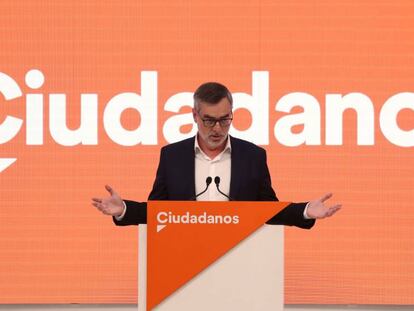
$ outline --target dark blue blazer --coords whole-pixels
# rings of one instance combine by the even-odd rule
[[[229,196],[235,201],[278,201],[276,195],[271,185],[271,178],[268,169],[265,150],[249,142],[229,136],[231,141],[231,175]],[[192,200],[195,195],[195,158],[194,143],[195,137],[165,146],[161,150],[160,159],[155,181],[148,200]],[[303,214],[306,203],[293,203],[269,220],[268,224],[294,225],[303,228],[310,228],[315,224],[314,220],[304,219]],[[124,217],[121,221],[113,220],[118,225],[134,225],[146,222],[146,203],[142,203],[126,200],[127,210]]]

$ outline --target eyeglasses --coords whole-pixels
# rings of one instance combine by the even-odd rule
[[[212,128],[217,124],[215,123],[219,123],[222,128],[224,128],[230,126],[231,122],[232,122],[233,118],[221,118],[223,119],[208,118],[204,119],[200,117],[205,127]]]

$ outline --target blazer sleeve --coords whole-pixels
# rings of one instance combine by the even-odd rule
[[[128,200],[124,200],[124,201],[126,205],[126,212],[124,216],[121,220],[117,220],[114,216],[113,219],[114,223],[118,226],[137,225],[142,224],[146,224],[147,222],[147,203],[145,202],[137,202]]]

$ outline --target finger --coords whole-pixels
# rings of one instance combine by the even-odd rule
[[[341,204],[337,204],[337,205],[332,206],[328,209],[335,211],[339,210],[342,206]]]
[[[330,208],[339,209],[342,207],[342,204],[337,204],[333,206]]]
[[[92,205],[94,205],[98,210],[103,211],[103,210],[105,207],[100,203],[92,203]]]
[[[93,201],[98,203],[102,203],[102,199],[100,198],[92,198]]]
[[[320,200],[322,202],[324,202],[330,198],[331,198],[333,194],[332,193],[328,193],[324,195]]]
[[[109,185],[105,185],[106,190],[112,195],[116,194],[115,193],[115,192],[111,186]]]
[[[99,209],[100,209],[100,203],[93,202],[92,205]]]
[[[338,205],[333,206],[328,209],[327,216],[329,217],[336,213],[337,211],[341,209],[342,205],[338,204]]]

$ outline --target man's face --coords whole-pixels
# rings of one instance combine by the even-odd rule
[[[193,108],[193,113],[194,121],[197,123],[198,129],[200,148],[206,147],[210,150],[215,150],[223,146],[224,146],[230,126],[232,115],[232,110],[231,105],[227,98],[223,98],[216,104],[212,104],[201,102],[198,106],[198,112]],[[222,125],[217,121],[214,126],[210,127],[215,120],[221,120]]]

